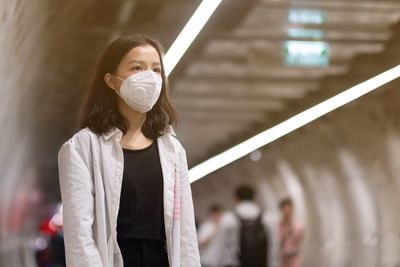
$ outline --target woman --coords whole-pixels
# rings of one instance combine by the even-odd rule
[[[194,214],[185,151],[175,137],[171,126],[176,120],[176,114],[168,99],[168,83],[164,71],[162,58],[163,52],[161,46],[156,40],[140,35],[123,36],[110,44],[103,54],[99,62],[82,115],[81,130],[62,146],[58,155],[61,193],[63,205],[66,257],[68,267],[136,267],[144,266],[200,267],[194,219]]]
[[[279,204],[282,215],[282,219],[278,226],[279,245],[280,263],[280,267],[301,267],[300,254],[300,249],[304,234],[304,227],[297,223],[293,220],[293,202],[291,198],[285,198]]]

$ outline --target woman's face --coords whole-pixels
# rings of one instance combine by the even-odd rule
[[[159,55],[154,47],[149,45],[135,47],[131,50],[123,57],[116,70],[115,75],[124,80],[131,75],[138,72],[147,70],[151,70],[161,76],[161,66],[160,59]],[[105,79],[108,86],[112,89],[119,91],[122,83],[122,80],[119,79],[110,74],[106,74]]]
[[[282,213],[285,218],[291,218],[293,211],[293,209],[292,205],[287,204],[283,206],[282,209]]]

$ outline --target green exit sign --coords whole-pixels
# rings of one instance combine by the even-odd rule
[[[288,19],[289,23],[300,24],[322,24],[326,22],[326,16],[324,12],[320,10],[306,9],[299,9],[293,8],[288,11]]]
[[[286,41],[284,45],[285,63],[290,66],[308,66],[310,67],[325,66],[329,65],[329,44],[325,42],[315,41]]]

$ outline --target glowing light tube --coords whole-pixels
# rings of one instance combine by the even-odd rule
[[[366,94],[399,77],[400,77],[400,65],[397,66],[346,90],[298,114],[282,122],[271,128],[266,130],[231,148],[203,162],[189,170],[190,182],[194,182],[211,173],[250,153],[255,150],[270,143],[287,134],[344,105]]]
[[[182,57],[209,19],[221,2],[223,0],[203,0],[190,19],[169,49],[165,55],[163,59],[165,72],[167,76],[169,75]]]

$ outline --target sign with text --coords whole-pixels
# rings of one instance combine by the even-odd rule
[[[284,43],[285,63],[290,66],[307,66],[312,67],[325,66],[329,65],[329,44],[325,42],[313,41],[288,41]]]

